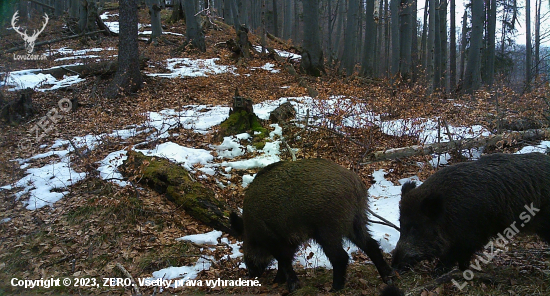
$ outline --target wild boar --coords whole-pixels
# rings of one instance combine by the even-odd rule
[[[236,233],[242,233],[244,260],[251,277],[259,277],[274,258],[278,261],[278,269],[274,283],[287,283],[288,290],[292,291],[299,287],[298,278],[291,265],[296,251],[306,241],[313,238],[321,247],[333,266],[333,291],[339,290],[344,287],[347,266],[350,258],[342,246],[342,239],[346,237],[365,252],[374,263],[383,280],[387,281],[393,270],[384,259],[378,243],[368,234],[366,213],[368,206],[368,189],[356,174],[330,161],[322,159],[305,159],[292,162],[285,161],[272,164],[259,171],[255,178],[246,190],[244,200],[242,218],[233,212],[230,217],[232,228]]]
[[[392,267],[400,269],[412,266],[421,260],[439,258],[438,269],[442,271],[450,269],[457,263],[462,271],[467,269],[473,254],[488,244],[491,238],[496,237],[495,242],[503,243],[510,239],[510,229],[515,233],[536,233],[545,241],[550,242],[550,168],[550,156],[539,153],[532,153],[523,155],[495,154],[482,157],[477,161],[457,164],[439,170],[418,187],[412,182],[405,183],[402,187],[402,196],[400,206],[400,237],[393,254]]]

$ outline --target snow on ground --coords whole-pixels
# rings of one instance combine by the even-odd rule
[[[8,73],[4,80],[0,82],[0,87],[5,85],[13,87],[7,89],[13,91],[30,88],[40,91],[44,91],[57,89],[66,87],[68,86],[85,80],[86,79],[79,78],[78,75],[64,76],[64,79],[58,80],[50,74],[39,73],[44,70],[38,69],[26,69],[28,70],[13,71]],[[53,67],[49,69],[59,68],[57,67]],[[0,73],[1,75],[6,73]]]
[[[233,66],[217,65],[216,62],[220,58],[202,59],[178,58],[167,59],[167,69],[171,71],[170,73],[149,73],[148,76],[169,78],[184,77],[188,77],[205,76],[224,73],[235,73],[236,68]]]
[[[286,51],[275,49],[275,52],[281,56],[281,57],[286,59],[287,58],[293,61],[297,61],[301,60],[301,55],[292,53]],[[254,48],[255,50],[260,52],[262,51],[262,47],[260,46],[254,46]]]
[[[212,145],[207,149],[196,149],[168,141],[157,145],[151,149],[132,148],[145,154],[166,157],[192,171],[199,171],[216,179],[221,175],[229,179],[235,170],[263,167],[280,160],[279,156],[282,130],[277,124],[272,124],[270,138],[263,149],[257,150],[251,143],[250,135],[245,133],[225,138],[220,145]],[[418,136],[422,143],[433,143],[437,141],[438,119],[421,118],[390,120],[381,120],[382,116],[369,111],[367,106],[355,103],[352,99],[335,96],[326,101],[315,100],[309,97],[289,97],[255,104],[254,109],[259,118],[268,120],[270,112],[283,103],[290,102],[297,110],[297,119],[304,119],[309,110],[310,125],[328,124],[327,115],[343,109],[348,116],[341,123],[346,126],[378,125],[386,134]],[[33,210],[47,205],[51,206],[68,192],[68,187],[84,178],[85,174],[74,171],[71,167],[69,153],[74,151],[68,140],[58,139],[49,147],[49,151],[24,159],[15,159],[27,175],[15,183],[0,187],[4,190],[20,189],[15,194],[18,199],[25,197],[26,209]],[[179,126],[203,134],[209,133],[211,128],[227,118],[229,106],[189,105],[179,111],[168,109],[157,112],[148,112],[144,123],[113,131],[109,134],[88,135],[71,139],[81,151],[94,150],[107,137],[119,138],[121,142],[142,133],[148,133],[147,141],[137,145],[144,144],[171,136],[171,130]],[[398,185],[385,179],[383,170],[373,171],[375,183],[369,188],[371,210],[398,226],[398,212],[401,186],[406,180],[400,180]],[[216,59],[195,60],[187,59],[168,59],[168,68],[172,73],[153,74],[149,75],[169,78],[187,76],[203,76],[234,71],[234,67],[215,65]],[[6,80],[13,90],[28,87],[36,88],[53,85],[50,89],[73,82],[71,76],[59,81],[48,75],[38,74],[34,70],[12,71]],[[193,279],[200,270],[209,268],[214,258],[205,256],[200,258],[194,266],[170,267],[153,273],[153,278],[175,279]],[[101,178],[109,180],[121,186],[127,186],[117,169],[126,157],[127,150],[112,151],[99,164],[98,170]],[[309,242],[297,254],[294,261],[306,267],[330,267],[330,263],[317,243]],[[373,223],[369,228],[372,235],[386,252],[393,250],[400,234],[393,228]],[[231,258],[242,256],[238,244],[230,244],[226,238],[220,238],[221,232],[213,232],[180,238],[207,245],[217,245],[218,241],[232,250]],[[463,127],[448,126],[455,139],[490,135],[482,126]],[[517,153],[526,153],[535,151],[544,152],[550,147],[550,141],[543,141],[539,145],[525,147]],[[34,159],[50,157],[59,159],[41,167],[31,167]],[[252,182],[255,175],[243,174],[241,186],[245,187]],[[444,154],[433,160],[431,165],[445,164],[449,156]],[[82,52],[59,48],[58,52],[77,55],[97,50]],[[349,242],[344,242],[346,251],[351,254],[358,248]],[[476,160],[482,152],[478,150],[471,150],[466,156]],[[252,153],[256,156],[238,160],[233,158]],[[445,132],[439,141],[449,141]],[[272,70],[272,65],[265,65],[263,69]]]

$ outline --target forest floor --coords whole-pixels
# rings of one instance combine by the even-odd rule
[[[119,286],[103,286],[103,279],[126,277],[115,265],[119,262],[135,279],[150,277],[152,272],[170,266],[192,265],[202,254],[204,245],[174,240],[186,235],[211,231],[159,194],[147,188],[141,189],[138,198],[132,187],[119,187],[98,177],[92,170],[111,151],[122,149],[129,145],[107,140],[97,149],[74,161],[74,169],[88,174],[85,179],[70,187],[70,192],[52,207],[47,206],[31,211],[15,195],[16,190],[0,190],[0,295],[131,295],[134,290]],[[111,79],[101,77],[91,78],[63,89],[33,93],[33,103],[37,114],[20,125],[2,125],[0,132],[0,185],[12,184],[26,175],[15,160],[32,157],[31,152],[18,149],[17,143],[26,136],[39,119],[56,106],[61,98],[77,98],[80,107],[64,116],[39,144],[51,144],[56,138],[69,139],[76,136],[105,133],[144,121],[144,113],[195,104],[230,105],[236,86],[242,96],[253,99],[254,103],[286,97],[307,96],[307,90],[268,55],[255,55],[235,70],[238,75],[230,73],[200,77],[170,79],[146,76],[144,87],[135,94],[108,101],[102,94]],[[492,92],[481,90],[473,96],[426,95],[421,83],[395,82],[342,76],[329,66],[327,75],[319,78],[306,77],[307,82],[319,92],[317,99],[324,100],[336,95],[359,98],[377,113],[392,118],[441,118],[450,124],[469,126],[479,123],[492,132],[508,123],[522,122],[534,127],[547,127],[548,107],[543,99],[550,91],[542,87],[529,94],[516,93],[502,83]],[[550,295],[550,251],[547,244],[532,236],[521,236],[508,245],[509,250],[498,255],[470,280],[463,293],[450,281],[420,295]],[[364,154],[374,151],[417,144],[423,140],[409,136],[389,136],[374,126],[353,129],[353,139],[365,145],[361,146],[326,130],[309,130],[299,140],[288,144],[299,149],[298,158],[320,157],[330,159],[356,171],[367,184],[372,183],[372,170],[383,168],[388,172],[386,179],[394,181],[416,174],[422,180],[434,172],[435,168],[418,169],[418,162],[427,163],[429,156],[358,165]],[[177,57],[200,58],[219,58],[218,64],[235,66],[236,62],[229,50],[220,44],[235,36],[234,31],[208,29],[206,36],[207,51],[203,53],[191,49],[181,50],[183,36],[165,35],[157,46],[140,41],[140,53],[149,58],[145,71],[151,73],[166,70],[165,59]],[[288,294],[285,287],[271,284],[276,272],[270,269],[260,280],[261,287],[192,287],[159,290],[153,287],[139,287],[144,295],[218,294]],[[358,252],[348,270],[346,286],[339,294],[352,295],[377,295],[384,285],[374,267],[365,255]],[[227,248],[218,246],[208,251],[216,260],[209,269],[199,273],[197,279],[230,279],[247,278],[245,269],[238,268],[241,259],[219,260],[227,256]],[[332,271],[324,268],[304,269],[296,268],[302,287],[292,295],[330,294]],[[10,285],[13,278],[24,279],[77,278],[96,279],[99,286],[79,286],[24,289]],[[35,49],[39,52],[48,48],[117,48],[117,38],[99,35],[97,39],[68,40]],[[406,291],[433,282],[432,263],[426,263],[403,275],[396,283]],[[0,59],[5,62],[0,71],[5,72],[62,65],[65,61],[14,61],[10,54],[2,53]],[[181,128],[171,140],[198,148],[220,143],[210,134],[203,135]],[[234,207],[242,205],[243,189],[238,186],[221,190],[212,178],[200,181],[215,192],[218,197]],[[47,40],[69,35],[61,29],[62,19],[52,19],[40,39]],[[7,30],[0,40],[0,48],[9,48],[21,43],[20,36]],[[513,152],[525,145],[538,143],[502,142],[490,152]],[[167,24],[168,12],[163,11],[163,21],[167,31],[184,34],[185,28],[182,22]],[[270,62],[282,70],[277,73],[254,70]],[[95,52],[103,59],[114,59],[115,51]],[[5,85],[1,90],[8,101],[16,98],[17,93],[8,91]],[[270,41],[269,45],[281,50],[292,51],[290,47]],[[140,23],[148,23],[148,12],[140,9]],[[252,44],[259,45],[259,38],[250,33]],[[47,163],[50,158],[41,158],[34,163]],[[234,244],[235,239],[223,234]],[[280,155],[284,159],[290,159],[290,155]],[[335,120],[342,119],[336,113]]]

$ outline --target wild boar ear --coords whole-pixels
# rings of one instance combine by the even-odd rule
[[[231,212],[230,215],[230,221],[231,229],[236,235],[237,236],[241,237],[244,231],[244,223],[242,217],[240,217],[237,213],[233,212]]]
[[[423,199],[421,203],[421,210],[423,214],[432,219],[435,219],[440,216],[443,211],[443,198],[439,195],[435,194],[437,195],[431,195]]]
[[[416,188],[416,183],[413,181],[406,181],[408,182],[404,183],[401,189],[401,194],[402,196],[409,192],[411,190],[415,188]]]

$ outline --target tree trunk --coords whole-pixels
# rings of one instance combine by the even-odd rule
[[[184,8],[186,19],[186,44],[190,44],[197,49],[205,53],[206,49],[205,42],[205,38],[203,33],[198,24],[195,10],[195,5],[194,0],[184,0]],[[234,1],[230,0],[228,1]]]
[[[460,56],[460,84],[463,84],[464,80],[465,68],[465,62],[467,38],[466,33],[467,35],[467,21],[468,17],[467,12],[465,9],[463,16],[462,28]]]
[[[434,65],[435,43],[435,35],[436,11],[435,6],[436,0],[429,0],[429,20],[427,41],[426,52],[426,69],[428,85],[427,92],[432,93],[434,89]]]
[[[428,20],[429,0],[425,0],[424,10],[423,25],[421,40],[421,45],[420,52],[421,54],[419,58],[422,66],[425,67],[427,66],[427,42]]]
[[[365,31],[364,48],[362,64],[361,71],[361,75],[364,76],[370,77],[374,76],[374,65],[375,47],[374,47],[376,36],[375,24],[374,17],[374,10],[375,0],[366,0],[366,12],[365,16],[366,20],[365,25]]]
[[[531,72],[532,64],[532,55],[531,32],[531,23],[530,0],[525,0],[526,6],[525,11],[526,9],[526,52],[525,67],[526,71],[525,86],[525,91],[530,92],[530,86],[532,78]]]
[[[138,7],[137,0],[119,0],[119,35],[118,56],[119,66],[114,78],[106,91],[106,96],[111,99],[117,97],[122,92],[128,94],[136,91],[142,86],[142,78],[139,66],[138,28]]]
[[[304,30],[303,47],[301,67],[302,67],[303,71],[309,75],[315,76],[319,76],[323,73],[325,73],[324,65],[323,54],[320,42],[319,31],[319,0],[303,0],[304,10],[304,21]]]
[[[162,27],[160,13],[161,9],[160,5],[159,0],[147,0],[147,5],[149,9],[149,13],[151,18],[151,22],[152,32],[149,42],[156,42],[157,38],[161,36],[162,34]]]
[[[489,7],[487,7],[488,15],[487,30],[488,40],[486,54],[487,52],[486,77],[486,81],[487,85],[491,87],[493,85],[494,77],[495,55],[495,50],[496,28],[496,21],[497,5],[496,0],[488,0]]]
[[[413,80],[416,80],[419,53],[418,42],[418,25],[417,21],[418,5],[418,0],[412,0],[411,15],[411,34],[412,38],[411,49],[411,72]]]
[[[541,12],[541,4],[542,6],[541,0],[536,0],[535,4],[536,4],[535,28],[535,79],[539,76],[540,72],[539,71],[539,64],[541,63],[540,54],[540,45],[541,39],[540,34]]]
[[[441,43],[440,18],[439,8],[440,0],[435,0],[435,33],[433,61],[434,65],[433,84],[433,90],[437,90],[441,88],[441,78],[442,74],[441,63],[442,60]],[[430,13],[432,12],[430,9]],[[446,0],[441,0],[444,1]]]
[[[79,16],[80,0],[70,0],[69,16],[72,18],[78,18]]]
[[[344,51],[342,67],[346,70],[346,75],[350,76],[353,74],[355,66],[355,52],[357,45],[356,39],[357,35],[357,16],[359,8],[359,0],[349,0],[349,6],[347,16],[346,34],[344,40]]]
[[[224,22],[229,25],[233,25],[233,19],[231,13],[232,9],[231,8],[231,2],[234,0],[224,0],[224,5],[223,14]],[[184,0],[182,1],[186,1],[188,0]],[[186,16],[188,15],[187,13]]]
[[[456,89],[456,72],[457,60],[456,37],[456,9],[455,0],[450,0],[450,55],[449,53],[450,60],[450,66],[449,75],[450,79],[449,86],[451,93]]]
[[[273,24],[274,36],[280,37],[279,31],[278,20],[278,15],[277,2],[276,0],[272,0],[273,8]]]
[[[399,17],[399,0],[391,0],[390,4],[391,16],[391,75],[394,76],[399,72],[399,60],[400,56],[399,52],[400,48],[399,41],[399,30],[400,26]]]
[[[412,17],[411,13],[412,9],[412,5],[411,0],[402,0],[400,8],[400,31],[399,35],[400,39],[399,45],[400,44],[399,72],[404,79],[410,79],[411,63],[412,29],[411,30]]]
[[[183,0],[173,0],[172,13],[170,18],[170,22],[175,23],[180,20],[183,19],[185,23],[185,15],[183,9],[183,5],[182,1],[185,1]]]
[[[440,87],[443,92],[446,92],[447,72],[447,0],[441,0],[439,4],[439,27],[440,33],[439,32],[440,47],[440,54],[441,58],[440,63],[440,74],[438,78],[440,81]]]
[[[472,93],[479,88],[481,84],[480,69],[480,52],[482,48],[483,29],[484,17],[483,1],[472,0],[472,28],[470,36],[470,47],[468,56],[468,60],[465,71],[464,80],[464,93]]]
[[[283,1],[284,11],[284,16],[283,33],[282,35],[283,39],[290,39],[291,37],[292,19],[293,21],[292,5],[291,1],[286,0],[288,1]]]

